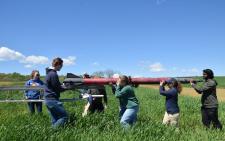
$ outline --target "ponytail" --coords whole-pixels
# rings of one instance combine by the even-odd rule
[[[183,88],[181,83],[179,81],[177,87],[177,88],[179,95],[181,93]]]
[[[183,88],[182,89],[182,84],[175,79],[171,79],[171,82],[174,88],[176,88],[179,94],[181,93]]]

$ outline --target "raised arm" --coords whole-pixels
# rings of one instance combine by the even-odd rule
[[[116,88],[115,95],[117,98],[123,97],[124,96],[129,92],[129,88],[127,87],[123,87],[122,89],[122,87],[118,85]]]
[[[160,86],[159,90],[160,94],[160,95],[167,96],[175,96],[177,93],[175,89],[165,90],[164,86]]]
[[[196,84],[192,84],[192,86],[195,90],[197,93],[202,94],[202,93],[211,89],[216,86],[216,83],[213,81],[208,81],[210,82],[206,82],[202,87],[198,87]]]

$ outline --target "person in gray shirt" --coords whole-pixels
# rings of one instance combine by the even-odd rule
[[[209,69],[205,69],[204,71],[203,69],[203,78],[205,81],[202,87],[198,87],[194,81],[192,81],[190,82],[192,87],[194,88],[197,93],[202,94],[201,101],[202,105],[201,109],[202,117],[202,121],[205,127],[210,128],[211,121],[213,124],[213,128],[218,129],[222,129],[222,126],[218,118],[218,102],[216,92],[217,83],[215,79],[214,81],[214,75],[213,71]]]

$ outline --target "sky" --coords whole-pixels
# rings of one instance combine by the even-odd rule
[[[64,66],[60,73],[63,74],[70,72],[77,74],[88,73],[92,73],[96,71],[110,69],[121,72],[123,74],[139,77],[185,76],[193,76],[202,75],[202,70],[208,68],[213,69],[216,75],[225,75],[225,70],[223,61],[225,50],[225,0],[18,0],[0,0],[0,73],[7,73],[18,72],[24,74],[29,74],[34,69],[38,69],[44,76],[46,67],[50,66],[52,59],[56,57],[61,57],[64,61]]]

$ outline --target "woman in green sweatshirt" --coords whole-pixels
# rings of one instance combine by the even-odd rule
[[[137,118],[137,114],[139,110],[139,103],[136,97],[133,89],[129,84],[129,80],[127,76],[123,75],[122,77],[121,75],[117,82],[117,88],[116,86],[115,96],[119,99],[120,105],[120,111],[119,115],[120,119],[120,124],[121,122],[122,127],[127,128],[128,128],[136,122]]]

